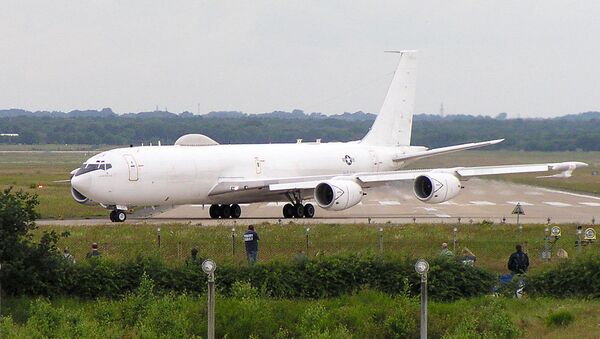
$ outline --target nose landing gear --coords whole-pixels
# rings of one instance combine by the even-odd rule
[[[117,209],[116,209],[112,211],[111,212],[109,216],[111,221],[114,222],[123,222],[127,219],[127,215],[125,211]]]

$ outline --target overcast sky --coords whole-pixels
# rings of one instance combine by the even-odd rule
[[[439,113],[442,101],[446,114],[495,114],[506,111],[511,117],[546,117],[600,109],[600,1],[296,1],[108,1],[55,0],[49,1],[1,0],[0,5],[0,108],[22,108],[32,110],[60,110],[112,108],[118,113],[154,110],[156,106],[174,112],[190,111],[204,113],[217,110],[236,110],[251,113],[298,109],[329,114],[359,111],[378,112],[397,63],[399,55],[382,53],[384,50],[419,49],[416,112]]]

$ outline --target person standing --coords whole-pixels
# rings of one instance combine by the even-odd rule
[[[91,251],[86,254],[86,258],[96,258],[101,256],[101,254],[98,249],[98,244],[96,243],[92,243],[91,247]]]
[[[440,254],[440,256],[451,257],[455,256],[454,255],[454,254],[450,249],[449,251],[448,244],[446,243],[442,243]]]
[[[249,266],[253,266],[256,262],[258,257],[258,245],[259,237],[257,233],[254,229],[254,225],[249,225],[247,230],[244,234],[243,238],[245,243],[246,253]]]
[[[63,251],[63,258],[70,264],[75,264],[75,260],[74,256],[70,253],[68,248],[66,246]]]
[[[529,266],[529,262],[528,255],[524,253],[520,244],[516,245],[516,252],[511,255],[508,262],[508,268],[513,275],[518,274],[523,274],[527,272]]]

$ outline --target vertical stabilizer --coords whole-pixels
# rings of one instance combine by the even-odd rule
[[[401,51],[400,61],[395,73],[382,107],[373,125],[361,142],[366,144],[388,146],[409,146],[411,139],[412,121],[414,109],[416,77],[416,68],[417,64],[416,51]]]

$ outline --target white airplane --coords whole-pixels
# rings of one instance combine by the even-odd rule
[[[390,182],[410,180],[414,182],[414,193],[417,199],[426,203],[440,203],[456,197],[462,188],[461,182],[475,176],[536,172],[558,171],[557,177],[569,177],[574,169],[588,165],[578,162],[407,170],[400,170],[409,162],[431,156],[496,144],[504,139],[431,149],[421,146],[410,146],[416,76],[416,51],[400,52],[400,61],[382,107],[371,129],[362,140],[347,142],[298,142],[294,144],[260,144],[220,145],[209,137],[198,134],[183,135],[171,146],[146,146],[113,149],[91,157],[71,173],[72,196],[79,203],[98,203],[111,211],[110,219],[115,222],[126,221],[128,209],[134,206],[157,206],[191,204],[210,204],[210,218],[240,218],[242,203],[290,201],[283,208],[283,217],[288,218],[314,217],[314,205],[304,202],[312,198],[322,209],[338,211],[347,209],[359,203],[365,194],[365,190]]]

